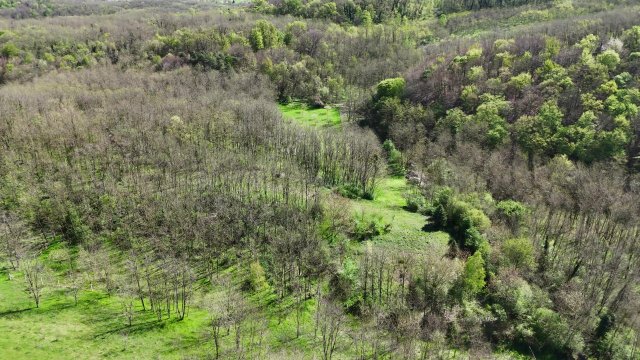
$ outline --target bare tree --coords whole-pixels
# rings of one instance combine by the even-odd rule
[[[85,287],[85,281],[82,275],[74,271],[70,271],[67,276],[67,281],[66,288],[68,292],[73,296],[74,300],[74,304],[77,305],[78,303],[78,298],[80,291]]]
[[[336,347],[338,338],[343,324],[345,320],[345,317],[341,309],[336,305],[327,299],[323,299],[319,307],[319,327],[321,335],[323,355],[323,360],[331,360]]]
[[[48,270],[39,258],[34,255],[30,255],[21,262],[20,268],[23,274],[26,285],[26,291],[33,299],[37,308],[39,307],[44,289],[47,287],[48,281]]]

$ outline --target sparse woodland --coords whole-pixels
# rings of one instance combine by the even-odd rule
[[[258,0],[251,2],[142,1],[0,0],[0,334],[0,358],[137,358],[282,359],[640,359],[640,4],[636,1],[392,1]],[[316,119],[317,109],[339,109],[340,121]],[[323,127],[296,121],[296,113],[303,114]]]

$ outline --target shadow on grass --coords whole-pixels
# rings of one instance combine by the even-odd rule
[[[442,229],[432,222],[428,222],[422,227],[422,231],[428,232],[432,232],[441,231]]]
[[[30,310],[35,309],[32,307],[28,308],[26,308],[17,310],[13,310],[1,311],[0,313],[0,317],[14,317]]]
[[[96,333],[93,336],[94,339],[102,338],[109,335],[116,334],[123,334],[132,335],[144,333],[153,330],[160,328],[164,328],[166,325],[166,321],[152,320],[141,323],[135,323],[130,326],[124,323],[112,329]]]

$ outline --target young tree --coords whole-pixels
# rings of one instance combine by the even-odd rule
[[[75,271],[70,271],[67,276],[67,283],[66,288],[68,293],[72,295],[74,299],[74,304],[77,305],[78,303],[78,298],[80,291],[84,288],[85,284],[85,279],[82,275]]]
[[[484,265],[485,265],[484,260],[480,251],[476,251],[475,254],[467,259],[462,276],[462,282],[464,294],[468,296],[473,296],[479,293],[485,287],[485,277],[486,277]]]
[[[29,237],[29,232],[25,225],[14,216],[7,213],[2,213],[0,216],[0,255],[6,259],[13,270],[19,269],[21,260],[26,255],[28,247],[26,243]]]
[[[44,289],[48,286],[49,277],[48,276],[48,270],[42,262],[36,255],[33,254],[23,260],[20,266],[20,268],[23,274],[26,285],[26,291],[33,299],[37,308],[39,307]]]

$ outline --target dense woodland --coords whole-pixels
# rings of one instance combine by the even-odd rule
[[[640,359],[640,2],[629,0],[479,1],[257,0],[252,2],[0,0],[0,334],[0,353],[16,358],[136,358],[319,359]],[[299,106],[306,115],[325,108],[339,111],[338,126],[309,126],[282,112],[286,104]],[[68,329],[55,329],[68,321],[78,321]]]

